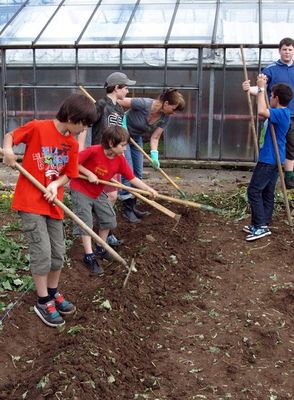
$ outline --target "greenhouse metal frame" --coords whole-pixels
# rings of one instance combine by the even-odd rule
[[[254,161],[256,157],[249,124],[250,120],[247,101],[241,86],[244,76],[240,48],[243,44],[249,78],[253,81],[262,67],[279,58],[278,43],[284,37],[291,37],[294,18],[294,1],[265,1],[219,0],[215,1],[173,0],[125,0],[121,2],[113,0],[48,0],[0,1],[1,112],[0,125],[2,142],[4,133],[34,118],[52,118],[63,98],[84,86],[96,100],[105,94],[104,83],[106,76],[114,71],[122,71],[137,82],[130,90],[130,96],[157,97],[165,87],[176,87],[184,94],[187,105],[184,111],[174,116],[164,135],[163,153],[166,159],[232,161]]]

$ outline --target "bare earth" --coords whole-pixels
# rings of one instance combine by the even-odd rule
[[[293,236],[282,215],[273,221],[273,235],[252,243],[245,243],[242,226],[249,221],[232,221],[215,214],[169,203],[163,204],[182,216],[176,228],[174,221],[156,210],[140,224],[132,225],[120,219],[116,234],[126,241],[118,252],[129,264],[134,258],[136,271],[131,272],[127,284],[122,287],[128,271],[116,261],[111,264],[104,263],[105,275],[99,278],[90,275],[81,262],[82,248],[76,240],[69,253],[71,263],[64,269],[60,288],[77,306],[76,314],[67,318],[65,327],[62,331],[46,327],[31,310],[36,298],[34,292],[27,293],[5,321],[0,338],[0,362],[1,366],[0,399],[109,400],[192,400],[196,399],[221,400],[285,400],[294,398],[294,333]],[[199,170],[166,170],[184,190],[191,193],[230,190],[239,185],[248,183],[251,172]],[[149,169],[146,180],[163,193],[177,195],[174,190]],[[2,221],[16,217],[13,215],[1,216]]]

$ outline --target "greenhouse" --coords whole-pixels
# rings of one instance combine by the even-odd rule
[[[163,88],[172,87],[179,89],[185,97],[186,109],[174,116],[164,135],[163,156],[168,159],[189,160],[252,161],[256,159],[250,124],[250,116],[246,97],[240,86],[244,78],[244,65],[252,82],[262,67],[279,58],[278,43],[284,37],[293,37],[294,1],[248,0],[123,0],[61,0],[0,0],[1,115],[0,122],[2,144],[4,133],[34,118],[41,119],[52,117],[62,99],[71,93],[79,91],[82,85],[96,100],[103,96],[105,79],[111,72],[122,71],[137,82],[130,89],[130,96],[157,97]],[[240,49],[241,44],[244,49],[244,64]]]

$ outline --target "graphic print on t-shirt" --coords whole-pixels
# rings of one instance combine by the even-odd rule
[[[116,113],[113,113],[108,116],[108,121],[107,126],[115,125],[122,126],[123,120],[122,116]]]
[[[60,173],[69,160],[68,152],[69,148],[68,145],[63,144],[61,148],[50,146],[41,146],[41,153],[34,153],[33,158],[37,163],[38,169],[45,172],[45,177],[50,181],[56,180],[60,175]]]

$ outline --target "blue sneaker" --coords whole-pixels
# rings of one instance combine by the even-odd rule
[[[101,259],[108,260],[106,261],[112,262],[113,260],[113,258],[111,254],[105,249],[101,246],[97,245],[96,246],[94,253],[97,256]]]
[[[122,245],[124,241],[117,238],[116,238],[114,234],[110,234],[107,238],[107,242],[110,246],[114,247],[118,247]]]
[[[246,236],[245,240],[248,241],[253,241],[261,238],[267,236],[271,235],[271,232],[269,228],[265,226],[266,227],[262,227],[256,228],[254,227],[251,233],[247,236]]]
[[[245,225],[242,230],[244,232],[250,234],[253,232],[254,228],[254,226],[252,225]]]

